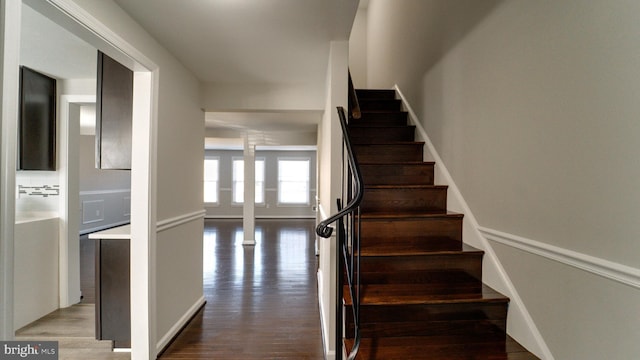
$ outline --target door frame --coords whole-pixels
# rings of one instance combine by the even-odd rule
[[[2,129],[2,140],[0,154],[0,185],[3,196],[0,207],[1,234],[0,239],[0,272],[2,277],[0,281],[0,339],[9,340],[14,338],[13,319],[13,255],[15,211],[15,167],[18,103],[17,98],[18,92],[17,69],[19,64],[20,44],[21,6],[25,3],[87,42],[130,68],[134,71],[133,147],[131,181],[131,266],[132,270],[131,285],[132,359],[156,359],[155,277],[156,235],[157,112],[159,67],[142,53],[77,4],[71,0],[26,0],[22,1],[0,0],[0,18],[3,24],[0,33],[2,37],[2,111],[1,115]]]

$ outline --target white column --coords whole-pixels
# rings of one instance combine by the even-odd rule
[[[243,245],[247,245],[251,246],[256,244],[255,239],[255,145],[251,144],[249,140],[249,135],[247,134],[244,139],[244,192],[243,215],[243,230],[244,236]]]

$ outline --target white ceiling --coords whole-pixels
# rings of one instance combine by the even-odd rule
[[[27,6],[22,6],[21,37],[21,49],[20,60],[21,64],[60,79],[95,79],[97,68],[97,50],[38,12]]]
[[[203,82],[228,84],[233,83],[303,83],[324,81],[328,62],[329,40],[348,39],[358,0],[137,0],[114,0]]]

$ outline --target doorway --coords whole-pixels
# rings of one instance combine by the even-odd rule
[[[155,224],[155,160],[151,153],[155,146],[155,121],[151,114],[155,103],[153,96],[157,84],[153,83],[155,65],[122,39],[116,36],[95,19],[87,16],[83,9],[69,6],[68,2],[60,0],[43,1],[37,0],[26,0],[22,2],[2,1],[3,50],[2,87],[3,104],[2,117],[2,145],[0,182],[3,188],[3,198],[0,216],[3,226],[0,246],[5,254],[13,254],[15,211],[15,154],[17,134],[18,102],[10,99],[17,99],[17,69],[20,63],[20,29],[23,3],[45,16],[96,48],[119,60],[134,70],[133,146],[137,149],[132,159],[132,200],[131,237],[137,240],[132,248],[132,267],[140,270],[132,279],[132,288],[136,289],[132,294],[132,327],[147,330],[137,331],[132,339],[133,352],[139,351],[139,358],[148,358],[155,343],[150,331],[154,320],[153,308],[149,294],[153,292],[153,282],[150,270],[155,254],[153,246],[156,233],[150,230]],[[14,261],[11,256],[2,256],[0,267],[3,273],[0,295],[0,339],[10,339],[14,337],[13,315],[16,304],[14,300]],[[76,253],[68,244],[61,244],[61,249],[67,249],[69,254]],[[68,269],[64,269],[66,262],[62,261],[61,274],[73,273]]]

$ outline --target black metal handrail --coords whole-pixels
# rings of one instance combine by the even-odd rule
[[[362,177],[359,166],[356,160],[349,137],[349,132],[345,112],[343,107],[337,107],[343,133],[345,149],[346,149],[347,153],[349,169],[351,172],[355,181],[353,185],[354,189],[354,196],[344,209],[341,210],[332,216],[320,222],[316,229],[316,233],[320,236],[326,238],[330,237],[333,230],[330,225],[339,219],[357,210],[364,194],[364,190]]]
[[[343,307],[343,293],[344,279],[346,278],[352,302],[354,331],[354,344],[348,356],[348,360],[354,359],[357,353],[360,342],[359,313],[360,297],[360,230],[360,204],[364,195],[364,185],[358,163],[351,144],[345,111],[343,107],[337,107],[343,134],[343,160],[346,156],[347,167],[343,165],[343,198],[349,198],[348,204],[343,209],[341,200],[337,199],[338,212],[334,215],[319,223],[315,231],[319,236],[327,238],[331,236],[333,230],[330,225],[337,221],[336,271],[336,360],[342,360],[342,348],[344,320]]]

